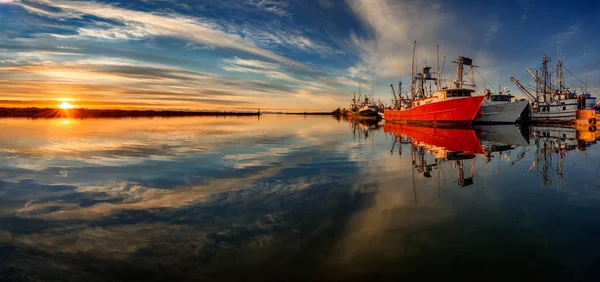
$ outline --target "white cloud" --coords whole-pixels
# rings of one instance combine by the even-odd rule
[[[259,46],[266,47],[284,47],[302,50],[305,52],[316,53],[320,55],[328,55],[340,53],[342,52],[333,48],[321,42],[310,38],[298,30],[290,28],[280,24],[271,24],[258,27],[254,26],[235,27],[231,29],[237,29],[245,38]]]
[[[550,37],[550,41],[551,40],[555,42],[565,42],[578,33],[580,28],[579,25],[574,24],[574,25],[569,26],[565,31],[555,34]]]
[[[486,29],[484,36],[484,41],[487,42],[491,42],[495,37],[498,31],[500,30],[501,26],[499,22],[495,20],[492,20],[486,23],[487,26]]]
[[[430,51],[435,50],[435,41],[440,29],[448,21],[440,5],[431,5],[427,3],[405,1],[395,2],[384,0],[363,1],[353,0],[348,0],[350,6],[359,19],[372,30],[372,36],[368,37],[351,34],[351,44],[355,47],[361,58],[362,62],[356,66],[355,71],[370,72],[383,77],[396,77],[410,73],[410,67],[412,60],[411,54],[413,39],[419,43],[421,51],[425,50]]]
[[[286,2],[282,1],[264,0],[248,0],[247,4],[268,12],[281,16],[289,16],[290,14],[287,10],[288,5],[289,6]]]
[[[81,28],[77,31],[82,35],[101,38],[124,39],[135,39],[156,36],[177,38],[205,45],[234,49],[253,54],[284,64],[296,67],[305,68],[307,67],[303,64],[259,47],[237,35],[232,33],[227,33],[219,29],[218,26],[208,21],[172,13],[150,13],[120,8],[116,6],[90,2],[68,1],[39,1],[49,7],[60,8],[61,12],[51,12],[44,10],[40,12],[31,10],[32,6],[22,3],[18,3],[28,11],[43,16],[57,18],[74,17],[82,14],[95,16],[104,19],[117,21],[122,25],[115,25],[110,28]]]

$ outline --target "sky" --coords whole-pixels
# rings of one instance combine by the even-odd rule
[[[166,0],[96,1],[0,0],[0,106],[21,107],[55,107],[65,100],[77,107],[100,108],[123,108],[294,111],[329,111],[339,107],[348,107],[354,92],[373,93],[375,98],[389,103],[391,98],[390,85],[403,81],[403,91],[410,85],[413,41],[417,41],[415,62],[417,69],[428,65],[437,68],[436,48],[439,44],[442,73],[448,80],[456,66],[452,63],[459,56],[471,57],[478,66],[476,73],[477,89],[483,91],[484,76],[495,93],[499,84],[510,89],[516,97],[525,98],[509,80],[513,76],[529,86],[534,84],[524,69],[539,67],[543,55],[548,54],[554,63],[559,52],[568,71],[565,75],[569,88],[580,89],[585,78],[592,94],[600,93],[600,39],[597,35],[600,25],[600,4],[595,1],[546,1],[524,0],[493,1],[291,0],[182,1]]]

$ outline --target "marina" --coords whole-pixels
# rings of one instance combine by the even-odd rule
[[[203,1],[94,0],[90,1],[0,0],[0,282],[169,282],[446,281],[600,281],[600,132],[598,122],[600,111],[600,1],[549,1],[281,0]]]

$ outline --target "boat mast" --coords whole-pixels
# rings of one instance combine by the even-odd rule
[[[371,92],[371,101],[373,104],[374,98],[374,93],[373,95],[374,91],[374,87],[372,84],[371,90],[372,94]]]
[[[474,88],[476,86],[475,84],[473,72],[475,67],[477,67],[472,64],[472,59],[470,58],[459,56],[458,60],[459,61],[453,62],[458,64],[457,71],[457,81],[455,81],[456,88],[464,88],[465,85],[470,86]],[[465,84],[464,81],[464,65],[466,65],[470,67],[470,84]]]
[[[560,58],[560,57],[558,57],[557,62],[557,71],[558,89],[559,93],[563,93],[563,81],[562,62]]]
[[[582,94],[587,94],[587,78],[585,72],[585,68],[584,71],[584,93]],[[584,47],[584,61],[585,59],[586,53],[586,49]]]
[[[400,98],[401,101],[402,99],[402,82],[400,81],[398,81],[398,88],[399,86],[398,90],[399,88],[398,92],[399,90],[398,94]]]
[[[438,80],[436,84],[437,86],[437,91],[440,91],[441,89],[441,83],[440,66],[439,49],[439,45],[437,45],[437,78]]]
[[[551,59],[545,55],[542,58],[542,62],[543,62],[541,71],[541,75],[543,79],[541,89],[544,100],[545,101],[547,101],[547,95],[550,81],[549,76],[547,63],[551,61]]]
[[[484,75],[485,76],[486,76],[487,76],[486,69],[486,60],[484,57],[484,66],[483,64],[484,71],[483,69]],[[484,77],[484,93],[486,91],[487,83],[486,79],[485,78],[486,77]],[[498,90],[498,94],[500,91],[500,87]]]
[[[464,69],[462,61],[462,57],[459,57],[459,58],[458,62],[456,62],[458,65],[457,76],[457,80],[455,83],[457,88],[463,88],[463,75]]]
[[[415,86],[415,82],[414,63],[415,59],[416,43],[416,39],[413,44],[412,64],[411,67],[411,81],[412,79],[411,92],[412,100],[415,100],[415,95],[414,90]]]

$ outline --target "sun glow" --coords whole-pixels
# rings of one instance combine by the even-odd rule
[[[58,106],[62,109],[72,109],[73,107],[74,106],[69,103],[65,101],[63,102]]]

